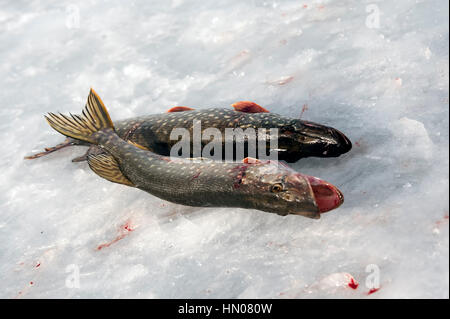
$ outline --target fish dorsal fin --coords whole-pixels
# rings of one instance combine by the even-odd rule
[[[194,110],[194,109],[189,107],[183,106],[176,106],[171,108],[166,112],[170,113],[173,112],[180,112]]]
[[[261,161],[255,158],[249,157],[247,157],[243,159],[242,162],[246,164],[257,164],[262,163]]]
[[[128,143],[140,149],[144,150],[149,151],[149,149],[141,145],[130,140],[127,140]]]
[[[269,111],[257,104],[253,102],[249,101],[240,101],[233,104],[232,105],[235,109],[236,111],[248,113],[269,113]]]
[[[112,155],[103,153],[98,155],[88,155],[88,163],[91,169],[99,176],[112,182],[134,187],[135,185],[126,177],[125,177],[120,169],[119,165],[115,158]]]

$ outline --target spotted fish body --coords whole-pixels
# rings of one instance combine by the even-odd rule
[[[52,127],[64,135],[97,145],[102,149],[102,153],[89,155],[88,162],[93,171],[102,177],[114,182],[136,187],[160,198],[179,204],[198,207],[236,207],[256,209],[281,215],[294,214],[319,219],[320,214],[337,207],[343,202],[343,195],[336,187],[322,180],[298,173],[287,167],[276,162],[247,159],[243,162],[215,162],[203,159],[175,159],[157,154],[146,149],[146,145],[139,145],[127,142],[118,135],[120,128],[115,128],[101,100],[92,89],[85,111],[82,116],[73,115],[69,116],[51,114],[46,118]],[[168,116],[167,122],[178,118],[175,116]]]
[[[264,128],[268,134],[271,128],[278,128],[278,159],[294,162],[301,158],[312,156],[325,157],[338,156],[350,150],[352,145],[349,139],[341,132],[333,128],[314,123],[291,118],[268,112],[251,113],[238,111],[231,108],[212,108],[208,109],[180,111],[151,115],[119,121],[116,125],[116,130],[119,136],[141,145],[158,154],[169,156],[171,149],[177,140],[170,140],[170,133],[176,128],[185,128],[190,132],[191,149],[190,157],[194,156],[192,141],[194,121],[200,121],[202,129],[211,128],[217,128],[223,136],[227,135],[224,130],[240,128],[244,130],[252,127],[258,134],[258,129]],[[245,142],[245,150],[244,157],[248,157],[248,146]],[[202,141],[202,147],[211,141],[207,139]],[[225,144],[222,142],[222,154],[225,154]]]
[[[289,162],[295,162],[299,159],[312,156],[319,157],[336,157],[349,151],[352,145],[349,139],[337,129],[315,123],[287,117],[269,112],[255,103],[249,102],[239,102],[233,104],[234,108],[213,108],[197,110],[185,107],[174,107],[166,113],[143,116],[119,121],[115,123],[116,132],[121,138],[141,145],[157,154],[168,156],[174,144],[178,141],[177,137],[171,139],[171,132],[177,128],[186,128],[190,134],[190,152],[181,155],[185,157],[198,157],[194,152],[193,138],[194,120],[201,124],[201,136],[205,129],[212,128],[218,129],[224,138],[228,129],[240,129],[244,131],[250,128],[255,130],[257,137],[269,139],[270,129],[277,129],[277,147],[270,156]],[[226,153],[225,139],[222,139],[222,159],[231,159],[238,160],[248,156],[259,157],[256,147],[252,154],[247,141],[232,140],[232,147],[236,148],[238,143],[244,144],[242,158],[237,158],[238,152],[232,152],[235,157],[231,158],[225,158]],[[87,145],[81,141],[72,139],[62,146],[73,145]],[[201,139],[201,149],[213,139]],[[266,129],[264,136],[259,134],[260,129]],[[97,152],[94,146],[89,152]],[[38,157],[44,154],[39,154],[28,158]],[[59,149],[57,147],[46,153]]]
[[[117,136],[112,137],[108,134],[98,137],[99,144],[118,161],[121,171],[130,181],[134,186],[158,197],[182,205],[201,207],[237,207],[255,209],[272,212],[277,212],[274,208],[278,195],[270,192],[266,180],[285,185],[295,185],[297,202],[294,200],[291,205],[278,212],[282,215],[293,214],[301,214],[314,218],[319,217],[319,209],[314,199],[313,191],[306,176],[295,173],[288,168],[269,161],[252,163],[222,162],[215,162],[208,160],[171,159],[167,157],[157,155],[151,152],[139,149],[125,142]],[[266,193],[265,197],[256,195]]]

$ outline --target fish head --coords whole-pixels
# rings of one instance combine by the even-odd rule
[[[254,208],[264,211],[276,213],[280,215],[286,215],[290,214],[303,216],[316,219],[320,218],[321,214],[329,211],[338,207],[343,203],[344,199],[342,192],[335,186],[321,179],[311,176],[299,173],[276,161],[270,161],[269,163],[261,164],[254,164],[248,167],[243,184],[247,189],[247,193],[251,195],[247,199],[252,202]]]
[[[294,162],[303,157],[337,157],[349,151],[352,147],[351,141],[341,132],[334,128],[307,121],[297,120],[291,120],[284,126],[279,129],[278,136],[278,140],[279,158],[288,162]]]

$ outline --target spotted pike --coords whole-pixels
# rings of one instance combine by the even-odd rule
[[[55,130],[69,137],[99,146],[104,151],[99,154],[89,154],[88,161],[90,168],[98,175],[110,181],[138,188],[162,199],[179,204],[197,207],[236,207],[253,209],[285,215],[290,214],[301,215],[312,218],[320,218],[321,214],[337,207],[343,203],[343,195],[336,187],[320,179],[298,173],[284,165],[271,161],[263,161],[248,158],[241,162],[216,162],[200,159],[173,159],[149,151],[146,146],[126,141],[119,136],[101,99],[92,89],[82,115],[66,115],[49,113],[46,119]]]
[[[171,140],[170,135],[175,128],[184,128],[190,133],[190,153],[185,154],[189,157],[196,157],[194,153],[193,139],[194,121],[200,121],[203,130],[209,128],[216,128],[221,132],[222,136],[226,135],[226,129],[235,129],[239,128],[244,130],[251,128],[256,131],[262,128],[267,130],[274,128],[278,129],[277,158],[289,162],[295,162],[299,159],[312,156],[319,157],[336,157],[349,151],[352,145],[349,139],[337,129],[315,123],[287,117],[270,112],[253,102],[243,101],[233,104],[233,108],[214,108],[197,110],[187,107],[180,106],[171,108],[167,113],[155,114],[122,120],[115,123],[116,134],[123,139],[136,143],[157,154],[168,156],[173,146],[178,140]],[[48,148],[43,152],[26,158],[30,159],[42,156],[71,145],[88,145],[86,142],[71,138],[53,148]],[[233,140],[233,150],[238,142],[243,144],[244,153],[241,159],[252,155],[249,151],[249,146],[246,140],[241,142]],[[73,160],[78,161],[87,160],[87,154],[96,151],[94,145],[85,155]],[[226,152],[225,140],[222,140],[222,152],[224,160]],[[201,150],[207,144],[212,140],[201,140]],[[257,151],[253,156],[258,158]]]

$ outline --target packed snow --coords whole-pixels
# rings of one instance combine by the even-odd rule
[[[198,0],[148,1],[0,1],[0,136],[2,141],[0,199],[0,298],[449,298],[449,51],[448,0],[359,1],[257,1],[202,1]],[[346,197],[344,205],[317,220],[242,209],[199,209],[173,205],[139,190],[105,181],[93,173],[86,163],[71,163],[71,159],[86,152],[84,147],[71,147],[29,162],[22,157],[59,143],[65,138],[50,128],[42,116],[47,112],[80,113],[92,86],[104,100],[113,120],[160,112],[178,104],[196,108],[225,107],[242,99],[256,102],[273,112],[325,124],[342,130],[353,142],[353,150],[338,158],[306,158],[292,165],[297,171],[325,179],[340,188]]]

